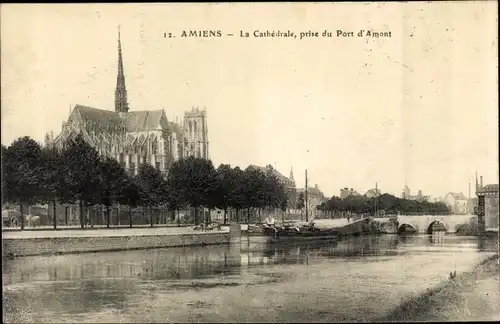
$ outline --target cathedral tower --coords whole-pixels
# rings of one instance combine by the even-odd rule
[[[183,125],[184,127],[184,157],[193,156],[199,158],[209,159],[209,146],[207,124],[207,116],[206,109],[201,110],[198,108],[192,108],[192,110],[185,112]]]
[[[118,27],[118,64],[117,79],[117,83],[115,93],[115,111],[119,113],[126,113],[129,109],[127,99],[127,92],[125,84],[125,80],[123,68],[123,64],[121,44],[120,33],[120,27]]]

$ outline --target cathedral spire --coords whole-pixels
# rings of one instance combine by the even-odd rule
[[[115,112],[128,112],[127,93],[123,68],[123,64],[121,44],[120,33],[120,26],[118,26],[118,64],[117,79],[117,83],[115,93]]]
[[[294,180],[293,171],[293,167],[291,167],[290,175],[289,179],[293,181],[296,181]]]

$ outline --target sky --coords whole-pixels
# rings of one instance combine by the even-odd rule
[[[451,191],[467,194],[470,181],[474,192],[475,172],[483,175],[484,183],[498,183],[498,66],[497,3],[493,1],[450,3],[412,3],[258,4],[252,3],[214,4],[83,4],[22,5],[4,4],[0,7],[1,40],[1,108],[2,144],[8,145],[19,136],[28,136],[42,142],[46,132],[58,133],[72,106],[79,104],[113,111],[117,64],[117,32],[120,25],[126,83],[131,111],[164,109],[170,121],[194,107],[207,108],[211,160],[215,166],[224,163],[242,167],[271,164],[287,177],[292,167],[298,188],[304,186],[306,168],[310,187],[316,183],[327,196],[338,195],[340,188],[349,187],[363,193],[377,184],[381,190],[399,196],[406,182],[412,191],[439,197]],[[331,32],[334,36],[299,39],[240,37],[240,31],[256,31]],[[355,37],[335,37],[338,30],[357,33],[361,30],[391,31],[391,38]],[[223,38],[181,38],[182,30],[222,30]],[[176,38],[163,37],[171,32]]]

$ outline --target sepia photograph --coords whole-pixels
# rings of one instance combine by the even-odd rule
[[[126,3],[0,4],[1,95],[2,302],[4,323],[287,323],[500,321],[498,51],[498,1],[431,1],[423,2]]]

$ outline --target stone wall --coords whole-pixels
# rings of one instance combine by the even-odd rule
[[[230,244],[230,233],[225,233],[206,233],[171,235],[153,235],[131,236],[81,237],[32,238],[14,238],[10,239],[4,238],[2,240],[3,256],[20,256],[88,252],[111,251],[139,249],[202,245],[225,244]]]
[[[337,232],[341,235],[346,235],[367,234],[372,234],[376,233],[376,228],[373,228],[372,224],[374,223],[372,218],[367,218],[360,220],[354,221],[341,227],[337,228]]]

